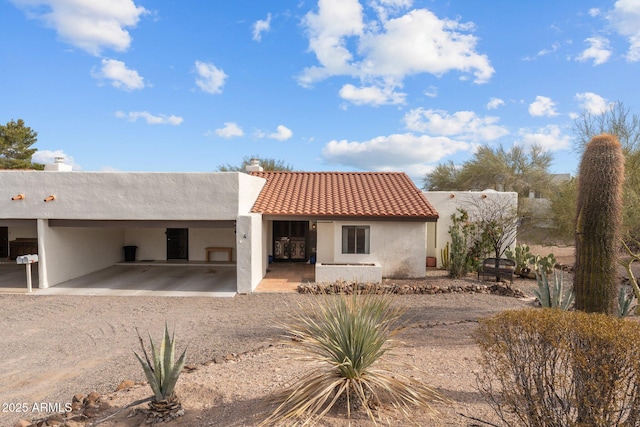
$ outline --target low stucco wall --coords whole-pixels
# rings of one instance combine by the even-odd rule
[[[330,264],[316,263],[315,270],[315,281],[318,283],[333,283],[339,281],[362,283],[380,283],[382,280],[382,267],[379,263],[359,264]]]

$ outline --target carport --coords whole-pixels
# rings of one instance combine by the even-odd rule
[[[156,287],[160,293],[178,291],[198,295],[209,292],[252,292],[266,271],[266,261],[260,256],[262,247],[261,215],[249,212],[264,183],[264,179],[237,172],[217,173],[75,172],[59,170],[54,172],[24,171],[0,172],[3,183],[0,193],[0,227],[5,222],[28,221],[28,230],[23,231],[6,227],[8,232],[35,240],[38,254],[38,292],[51,288],[53,293],[66,289],[90,289],[92,295],[117,290],[122,294],[146,294]],[[137,254],[131,260],[136,266],[118,266],[125,258],[125,248],[136,248]]]

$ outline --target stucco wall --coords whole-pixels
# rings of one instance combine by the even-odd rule
[[[250,293],[255,289],[266,272],[263,249],[264,247],[262,240],[263,235],[261,214],[239,215],[237,222],[236,243],[238,256],[237,267],[237,287],[239,293]]]
[[[449,228],[453,223],[451,219],[452,214],[456,213],[458,208],[466,209],[472,215],[478,206],[490,205],[493,204],[497,206],[508,207],[517,211],[518,195],[514,192],[498,192],[491,190],[479,192],[464,192],[436,191],[422,192],[439,214],[435,232],[435,239],[427,239],[426,243],[428,255],[436,257],[438,267],[442,266],[440,257],[441,251],[450,240]]]
[[[111,228],[49,227],[46,220],[39,220],[39,250],[41,261],[39,268],[39,277],[40,287],[49,287],[80,276],[108,267],[123,259],[122,248],[125,240],[124,229]]]
[[[323,222],[318,221],[318,262],[325,263],[367,263],[378,262],[382,267],[382,276],[387,277],[424,277],[426,273],[425,267],[426,255],[426,223],[418,222],[378,221],[345,221]],[[342,254],[342,227],[346,225],[361,225],[370,227],[370,254]]]
[[[14,171],[0,171],[0,218],[21,219],[31,218],[62,219],[143,220],[234,220],[239,213],[247,212],[264,183],[264,179],[234,172],[216,173],[69,172]],[[10,200],[16,194],[25,194],[24,200]],[[43,201],[48,195],[55,195],[55,200],[47,203]]]
[[[334,263],[334,221],[325,221],[319,220],[317,223],[317,242],[316,246],[317,254],[317,262],[324,263]]]

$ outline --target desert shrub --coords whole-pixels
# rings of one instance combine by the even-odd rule
[[[606,315],[548,309],[536,310],[507,311],[481,321],[475,337],[481,352],[480,364],[482,369],[477,376],[479,391],[507,426],[590,426],[595,427],[640,426],[640,324]]]
[[[372,420],[378,419],[372,409],[380,404],[383,396],[390,400],[391,404],[402,409],[404,414],[408,416],[407,407],[412,404],[430,411],[433,400],[444,400],[439,394],[423,384],[391,369],[394,365],[390,351],[399,344],[394,338],[400,327],[401,309],[392,308],[390,295],[360,294],[354,293],[350,295],[325,295],[314,299],[312,304],[297,311],[285,326],[286,335],[293,345],[293,349],[310,368],[288,388],[273,398],[279,405],[275,410],[261,425],[269,425],[288,420],[305,425],[313,424],[330,410],[338,401],[345,402],[349,419],[352,406],[362,408]],[[386,356],[387,364],[381,363]]]

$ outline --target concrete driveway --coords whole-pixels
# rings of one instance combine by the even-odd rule
[[[184,297],[234,297],[237,289],[236,267],[232,265],[192,264],[159,264],[153,265],[137,264],[119,264],[67,281],[46,289],[34,288],[34,295],[84,295],[107,296],[161,296]],[[4,281],[4,277],[0,276],[0,281]],[[17,266],[21,267],[24,275],[24,266]],[[26,290],[26,283],[22,289]]]
[[[7,293],[18,293],[27,292],[26,272],[25,265],[17,265],[15,261],[2,261],[0,264],[0,293],[4,292]],[[34,289],[38,287],[38,268],[37,264],[31,264],[32,278],[32,285]]]

